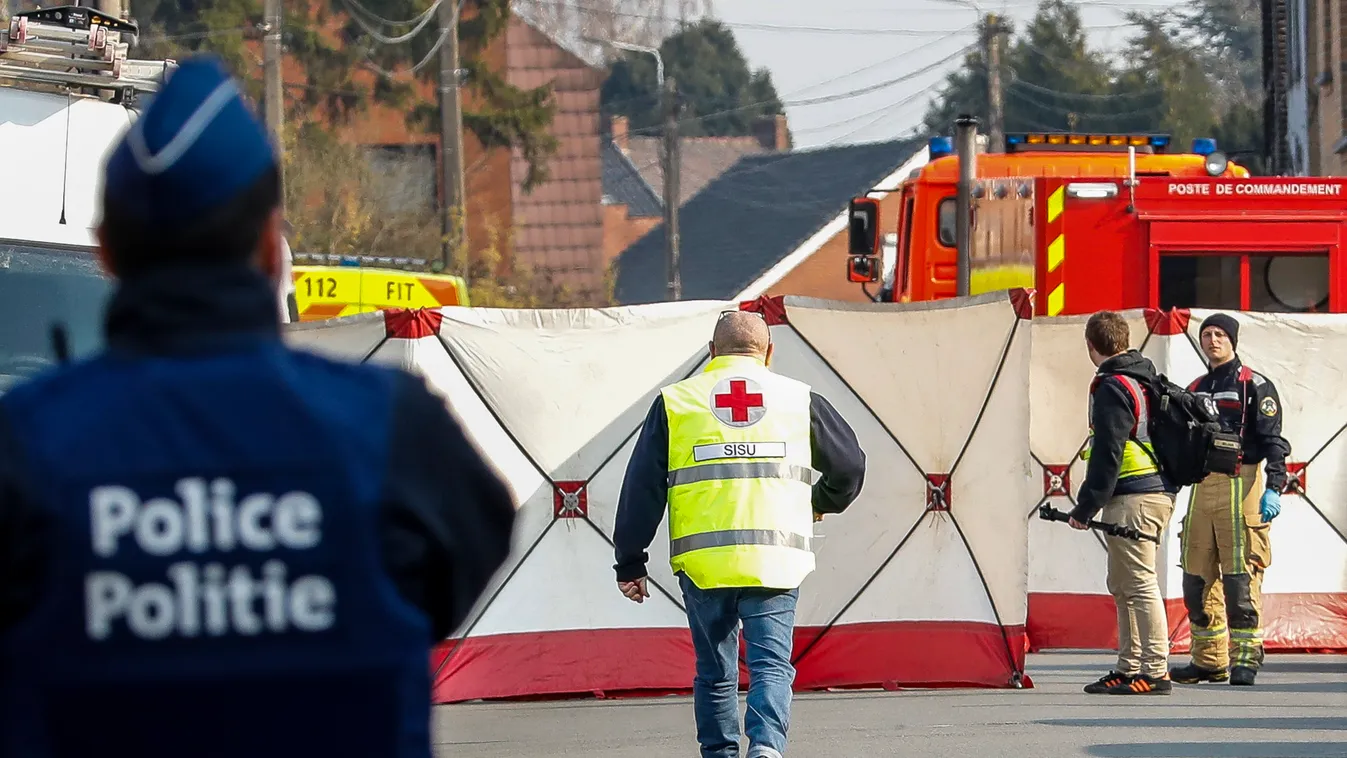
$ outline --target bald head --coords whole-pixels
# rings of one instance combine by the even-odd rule
[[[770,342],[768,326],[762,317],[754,313],[742,311],[735,311],[724,314],[718,321],[713,334],[712,345],[716,355],[736,355],[751,356],[766,359]]]

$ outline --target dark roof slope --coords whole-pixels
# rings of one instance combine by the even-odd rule
[[[689,137],[683,139],[680,148],[680,206],[690,200],[694,195],[744,156],[765,153],[784,154],[764,147],[755,137]],[[646,181],[662,199],[664,191],[663,166],[660,158],[662,137],[632,136],[628,138],[627,154]]]
[[[725,299],[735,296],[846,209],[850,198],[870,190],[918,152],[926,144],[920,140],[893,141],[759,155],[744,157],[680,208],[680,274],[683,299]],[[662,223],[626,249],[617,260],[616,300],[622,304],[650,303],[665,300],[665,235]]]
[[[642,217],[661,216],[664,211],[659,197],[647,183],[630,159],[611,141],[606,141],[601,149],[602,165],[602,183],[604,203],[625,204],[631,217]]]

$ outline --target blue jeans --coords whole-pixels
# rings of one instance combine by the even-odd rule
[[[740,735],[737,702],[739,671],[739,622],[743,625],[750,682],[744,731],[750,740],[747,758],[777,758],[784,754],[795,670],[790,660],[798,589],[733,588],[701,590],[683,573],[678,574],[688,615],[696,659],[696,676],[694,680],[694,708],[697,736],[703,758],[737,758]]]

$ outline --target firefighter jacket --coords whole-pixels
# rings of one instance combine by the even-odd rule
[[[620,495],[614,535],[617,580],[630,581],[647,576],[648,549],[668,506],[669,512],[671,566],[703,589],[731,586],[797,587],[815,565],[809,543],[814,513],[841,513],[857,498],[863,484],[866,458],[853,431],[827,401],[802,383],[772,373],[757,359],[743,356],[714,357],[703,373],[663,389],[652,405],[628,466]]]
[[[1237,355],[1233,360],[1215,368],[1189,385],[1188,391],[1211,397],[1216,403],[1224,431],[1240,434],[1242,441],[1242,463],[1255,465],[1266,461],[1266,489],[1280,490],[1286,481],[1286,461],[1291,451],[1289,442],[1282,436],[1282,408],[1276,387],[1269,379],[1243,365]]]
[[[0,755],[178,757],[209,754],[259,758],[328,755],[430,758],[430,648],[460,624],[508,553],[515,511],[510,492],[485,463],[424,381],[399,370],[341,362],[290,349],[281,341],[275,288],[248,266],[158,266],[120,283],[106,314],[107,350],[31,380],[0,397]]]
[[[1088,521],[1106,505],[1109,499],[1116,495],[1162,492],[1176,493],[1179,489],[1171,484],[1152,458],[1147,425],[1149,415],[1148,396],[1141,384],[1134,379],[1116,375],[1118,371],[1125,370],[1151,375],[1156,373],[1153,363],[1135,349],[1102,362],[1092,382],[1089,397],[1090,438],[1082,455],[1088,462],[1085,478],[1077,497],[1077,505],[1070,515],[1082,522]]]

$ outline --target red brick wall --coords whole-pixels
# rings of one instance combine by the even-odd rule
[[[600,146],[599,97],[602,75],[531,26],[514,19],[506,33],[509,83],[527,90],[551,83],[555,107],[552,132],[559,144],[549,163],[549,179],[526,194],[522,187],[528,166],[519,150],[511,157],[510,174],[514,188],[515,251],[518,260],[534,268],[550,272],[557,281],[582,290],[602,286],[604,257],[604,227]]]
[[[769,291],[769,295],[795,295],[853,302],[871,302],[858,284],[847,280],[848,236],[845,230],[830,239],[817,251],[789,273]],[[896,220],[900,211],[900,194],[891,192],[880,201],[880,216],[886,231],[895,228]],[[872,294],[878,294],[879,283],[867,285]]]
[[[559,280],[578,288],[601,287],[606,264],[599,127],[599,89],[603,76],[516,17],[505,32],[486,49],[486,62],[515,86],[530,88],[552,82],[556,109],[552,132],[560,144],[549,162],[550,179],[526,194],[521,188],[528,166],[519,150],[494,149],[486,151],[472,133],[466,133],[463,144],[469,244],[475,255],[493,244],[507,266],[516,259],[533,267],[553,271]],[[434,144],[439,162],[439,133],[421,131],[406,123],[406,115],[420,103],[437,104],[435,83],[417,81],[411,101],[396,107],[372,102],[346,122],[335,123],[319,116],[339,137],[356,144],[377,145]],[[294,59],[287,59],[284,68],[289,113],[315,113],[301,102],[306,90],[303,69]],[[366,87],[375,83],[375,73],[361,70],[353,78]],[[464,109],[474,106],[472,90],[464,89]],[[333,17],[324,26],[333,35],[342,21]],[[444,193],[437,173],[437,195]],[[261,47],[253,44],[258,61]]]
[[[602,267],[607,268],[624,250],[662,222],[662,217],[642,217],[632,218],[628,217],[627,205],[622,204],[604,206]]]

